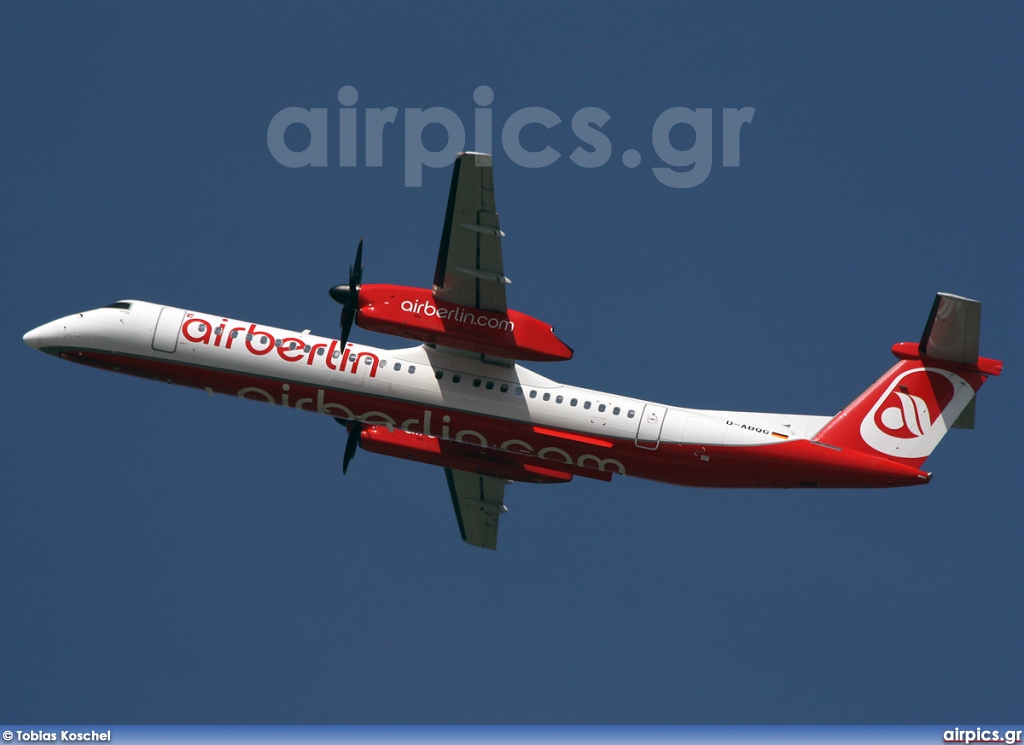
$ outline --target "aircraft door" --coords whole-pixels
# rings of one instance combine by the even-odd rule
[[[641,416],[636,437],[636,445],[641,448],[653,450],[657,449],[667,411],[666,407],[652,404],[646,404]]]
[[[178,336],[185,314],[184,310],[168,307],[162,307],[154,331],[152,342],[152,348],[157,351],[169,353],[175,352],[178,341]]]

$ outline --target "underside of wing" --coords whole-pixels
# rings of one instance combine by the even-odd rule
[[[445,468],[445,473],[462,538],[468,544],[488,549],[495,550],[497,544],[498,522],[500,514],[507,511],[503,503],[505,480],[449,468]]]
[[[455,162],[434,282],[434,298],[459,305],[503,313],[507,311],[505,286],[510,282],[504,275],[501,245],[501,232],[495,204],[491,155],[476,153],[461,153]]]

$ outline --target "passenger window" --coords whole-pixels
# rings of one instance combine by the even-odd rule
[[[310,351],[310,345],[306,344],[308,345],[305,345],[303,350],[306,354],[307,353]]]
[[[317,351],[317,355],[319,356],[323,356],[325,351],[324,347],[321,346]]]
[[[549,401],[551,397],[551,394],[547,392],[546,391],[543,395],[543,400],[545,401]]]
[[[444,370],[436,370],[435,373],[435,377],[438,381],[439,380],[443,379],[444,374]]]
[[[461,376],[458,374],[453,374],[452,378],[452,382],[455,383],[459,383],[461,380]]]
[[[586,401],[584,404],[584,409],[590,409],[591,407],[591,403],[590,401]]]
[[[599,405],[598,410],[598,411],[603,413],[606,409],[606,405],[602,403],[602,404]]]
[[[613,415],[617,416],[621,413],[619,412],[621,411],[619,407],[614,407],[612,411]]]
[[[509,387],[508,384],[503,383],[500,387],[500,392],[504,393],[508,392]]]
[[[415,365],[410,365],[408,368],[408,372],[411,374],[415,373],[416,367]]]
[[[275,342],[275,346],[279,348],[282,347],[282,341],[281,339],[277,339]]]
[[[487,390],[492,390],[494,387],[494,381],[488,380],[485,386]]]
[[[477,378],[473,380],[473,386],[478,388],[479,387],[480,387],[482,382],[481,379]]]
[[[578,401],[576,398],[572,398],[570,401],[570,406],[574,407],[576,406]]]
[[[393,369],[396,371],[400,371],[402,366],[400,362],[396,362]]]
[[[561,404],[563,401],[563,397],[562,395],[558,395],[555,400],[556,404]]]
[[[341,353],[337,350],[335,350],[332,357],[336,359],[339,358]],[[249,336],[247,337],[251,339],[251,335],[247,335]]]
[[[529,397],[532,398],[536,398],[537,396],[537,391],[535,390],[531,390],[529,394]]]
[[[633,418],[635,414],[635,411],[631,409],[631,410],[628,411],[627,416],[629,418]]]
[[[519,396],[523,396],[524,395],[522,387],[518,386],[517,386],[515,390],[515,395]]]
[[[230,333],[230,338],[235,339],[238,335],[238,331],[233,329]]]

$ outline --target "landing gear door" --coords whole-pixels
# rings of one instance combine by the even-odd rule
[[[667,411],[666,407],[650,404],[646,404],[641,416],[636,437],[636,445],[641,448],[653,450],[657,449]]]

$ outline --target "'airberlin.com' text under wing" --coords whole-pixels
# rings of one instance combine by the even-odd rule
[[[627,475],[683,485],[731,487],[886,487],[925,484],[931,477],[921,466],[951,427],[973,428],[975,395],[989,375],[1000,375],[1002,362],[979,356],[980,302],[949,294],[937,294],[920,342],[895,344],[896,365],[834,417],[688,409],[567,385],[530,371],[516,361],[568,360],[573,354],[546,323],[507,307],[507,286],[490,156],[467,152],[456,159],[432,289],[362,283],[362,241],[346,285],[331,287],[330,295],[342,305],[340,337],[330,338],[130,299],[55,320],[25,333],[26,344],[69,361],[330,416],[349,430],[342,465],[346,471],[357,448],[443,467],[460,533],[465,542],[494,550],[508,482],[558,483],[581,477],[607,481]],[[386,350],[348,342],[352,325],[420,341],[412,348]]]

